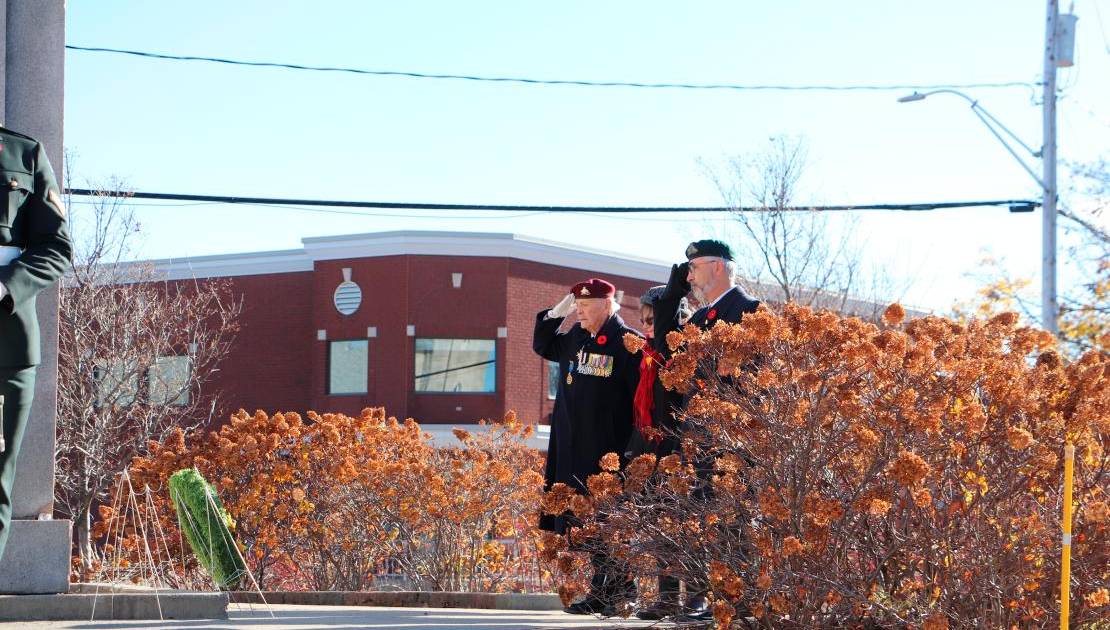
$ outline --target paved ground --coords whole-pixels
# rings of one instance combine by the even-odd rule
[[[591,629],[666,627],[636,620],[602,620],[594,617],[569,615],[558,611],[517,611],[462,609],[341,607],[316,606],[273,605],[273,618],[264,607],[233,604],[229,607],[229,619],[218,621],[72,621],[0,623],[0,628],[37,630],[58,629],[81,630],[107,630],[170,629],[174,630],[243,628],[257,630],[297,630],[319,628],[351,630],[362,629],[410,628],[422,630],[454,630],[462,628],[488,628],[496,630],[551,630],[568,628]]]

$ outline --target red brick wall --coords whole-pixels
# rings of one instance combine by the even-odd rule
[[[318,410],[356,413],[366,406],[384,406],[391,416],[416,418],[422,422],[471,423],[477,419],[498,417],[502,414],[504,385],[503,340],[497,339],[497,328],[504,325],[505,283],[505,258],[490,258],[432,256],[393,256],[358,259],[319,261],[315,267],[313,293],[313,337],[317,329],[326,329],[328,341],[366,338],[368,327],[377,327],[377,337],[369,340],[370,363],[368,393],[364,396],[332,396],[327,394],[327,341],[316,341],[313,353],[311,405]],[[498,341],[497,391],[491,394],[441,394],[413,392],[414,350],[416,337],[493,339]],[[363,290],[363,305],[350,316],[342,316],[333,306],[332,297],[345,267],[352,268],[352,280]],[[462,287],[456,290],[451,283],[452,272],[463,273]],[[415,325],[415,337],[408,337],[407,325]]]
[[[234,349],[212,387],[221,390],[226,407],[220,414],[221,421],[235,408],[253,409],[356,413],[366,406],[384,406],[390,415],[415,418],[422,423],[468,424],[483,418],[498,418],[511,408],[525,421],[546,423],[554,403],[547,399],[546,362],[532,351],[531,343],[535,312],[555,304],[575,282],[591,276],[604,277],[626,293],[621,315],[630,326],[638,328],[638,297],[652,282],[502,257],[403,256],[317,261],[313,272],[233,277],[233,290],[244,300],[241,327]],[[497,391],[492,394],[418,394],[413,391],[415,337],[406,336],[406,325],[414,325],[416,337],[495,339],[497,344]],[[327,393],[328,342],[349,339],[366,339],[368,327],[377,327],[377,338],[369,338],[368,394],[336,397]],[[358,311],[345,317],[333,307],[333,293],[341,281],[343,268],[349,268],[364,297]],[[463,273],[462,288],[452,288],[451,272]],[[507,326],[508,338],[497,338],[498,327]],[[316,340],[318,329],[326,330],[327,341]]]
[[[322,413],[331,411],[353,414],[368,406],[384,406],[390,414],[403,418],[407,413],[407,377],[405,357],[409,354],[405,329],[408,305],[409,278],[407,257],[387,257],[347,260],[317,261],[313,275],[312,324],[310,334],[314,341],[311,364],[312,386],[304,405]],[[368,340],[369,361],[367,394],[363,396],[332,396],[327,393],[328,342],[350,339],[367,339],[367,327],[377,327],[378,336]],[[333,306],[334,291],[343,279],[340,271],[346,267],[352,268],[352,281],[360,286],[363,296],[359,309],[350,316],[341,315]],[[327,341],[315,340],[318,329],[326,330]]]
[[[407,256],[411,282],[409,297],[409,322],[415,325],[416,337],[434,338],[487,339],[496,341],[496,392],[489,394],[469,393],[465,394],[413,393],[413,376],[414,338],[409,338],[404,357],[406,364],[409,414],[422,422],[471,423],[479,419],[499,419],[504,413],[504,386],[506,375],[505,340],[497,337],[498,328],[505,325],[506,277],[506,258],[428,256]],[[451,272],[463,273],[462,285],[458,290],[451,286]]]
[[[311,272],[242,276],[231,278],[233,291],[242,301],[242,311],[233,351],[221,365],[211,388],[222,392],[222,404],[218,418],[225,420],[230,412],[242,408],[250,412],[261,409],[270,413],[276,411],[304,411],[310,384],[311,371],[308,364],[314,332],[311,322]]]

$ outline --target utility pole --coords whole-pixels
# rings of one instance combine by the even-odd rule
[[[1043,88],[1043,143],[1042,147],[1043,185],[1042,284],[1042,327],[1055,335],[1058,331],[1056,238],[1057,234],[1056,131],[1056,83],[1059,0],[1047,0]]]

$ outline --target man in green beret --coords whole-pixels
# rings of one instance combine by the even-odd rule
[[[0,415],[2,419],[2,439],[0,443],[0,559],[11,531],[12,496],[17,458],[30,412],[34,388],[36,367],[40,361],[39,329],[35,309],[36,296],[59,279],[71,267],[72,245],[68,232],[66,214],[56,179],[43,146],[34,139],[0,127],[0,183],[7,197],[0,201]]]
[[[736,283],[736,265],[730,245],[718,240],[706,239],[690,243],[685,252],[687,259],[687,280],[694,295],[702,306],[690,317],[690,323],[704,329],[710,328],[719,321],[735,324],[740,322],[744,314],[755,312],[760,303],[745,293]]]
[[[714,239],[703,239],[689,244],[685,251],[687,262],[674,266],[666,291],[668,295],[679,295],[689,291],[701,306],[689,319],[689,323],[706,331],[721,321],[731,324],[740,324],[744,315],[756,312],[760,302],[746,293],[737,283],[737,268],[731,247],[722,241]],[[712,619],[712,612],[707,599],[709,585],[704,583],[687,583],[688,598],[683,607],[684,613],[675,618],[679,621],[703,621]],[[708,500],[712,494],[713,454],[707,452],[691,462],[700,480],[691,497],[697,500]],[[668,331],[678,329],[673,317],[661,311],[656,320],[656,336],[665,336]],[[684,430],[701,432],[705,429],[695,425]],[[730,376],[718,372],[722,380],[728,381]]]

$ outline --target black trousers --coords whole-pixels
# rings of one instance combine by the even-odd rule
[[[34,390],[36,367],[0,367],[0,393],[4,398],[2,421],[3,435],[6,447],[0,455],[0,558],[2,558],[9,534],[12,512],[12,494],[16,471],[16,462],[29,417]]]
[[[626,598],[635,599],[635,586],[630,575],[630,569],[626,563],[617,560],[604,551],[597,551],[591,554],[591,564],[594,572],[591,581],[590,594],[598,597],[607,603],[616,605]]]

